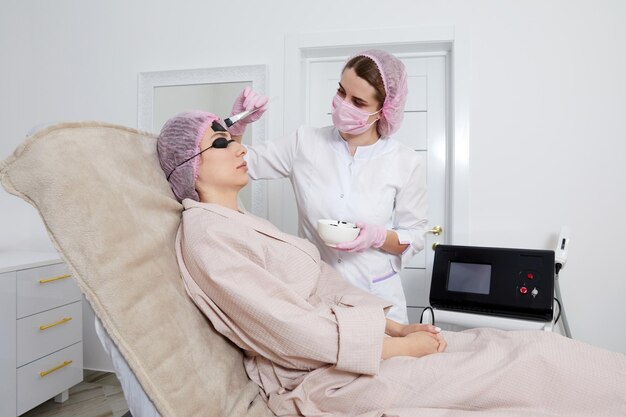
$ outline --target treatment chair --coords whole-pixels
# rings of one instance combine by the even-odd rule
[[[155,135],[120,126],[95,122],[57,124],[40,130],[25,140],[10,157],[0,163],[0,181],[7,191],[25,200],[38,210],[54,245],[72,273],[97,316],[97,331],[112,359],[131,411],[134,417],[155,416],[171,417],[224,416],[264,417],[273,415],[261,397],[258,387],[245,375],[242,352],[218,333],[187,296],[179,272],[175,255],[174,240],[183,206],[176,201],[158,163]]]

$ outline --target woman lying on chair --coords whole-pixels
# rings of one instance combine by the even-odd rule
[[[278,415],[378,416],[383,415],[465,416],[478,411],[481,416],[626,416],[626,355],[611,352],[548,332],[534,331],[507,332],[485,329],[443,334],[431,325],[403,325],[384,319],[388,303],[350,285],[321,260],[316,247],[308,241],[281,232],[270,223],[238,208],[238,191],[248,183],[244,146],[231,139],[216,115],[199,111],[180,114],[165,123],[158,140],[159,161],[176,197],[183,203],[184,209],[176,243],[179,265],[188,294],[217,330],[244,351],[247,375],[260,386],[271,410]]]

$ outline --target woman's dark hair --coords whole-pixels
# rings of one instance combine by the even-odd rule
[[[350,68],[354,69],[356,75],[365,80],[372,86],[373,86],[376,92],[375,98],[379,101],[380,105],[382,106],[386,97],[384,84],[378,67],[373,60],[365,56],[356,56],[348,61],[344,67],[343,71]]]

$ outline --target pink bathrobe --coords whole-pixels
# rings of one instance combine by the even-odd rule
[[[218,331],[244,351],[246,373],[262,390],[270,408],[277,415],[342,416],[478,416],[579,416],[626,417],[626,355],[607,351],[548,332],[534,331],[511,332],[483,329],[455,333],[445,332],[448,350],[420,358],[402,357],[380,360],[385,324],[384,310],[388,303],[350,285],[321,260],[315,246],[307,241],[281,232],[266,220],[217,205],[185,200],[183,218],[177,238],[177,254],[184,282],[190,296]]]

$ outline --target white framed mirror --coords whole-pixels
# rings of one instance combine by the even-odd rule
[[[203,110],[218,114],[223,120],[229,116],[234,100],[247,85],[261,93],[266,93],[267,66],[263,65],[242,66],[149,72],[140,73],[138,79],[138,129],[158,133],[165,122],[171,117],[181,112],[191,110]],[[240,193],[240,201],[244,208],[261,217],[268,218],[266,182],[262,181],[251,181]],[[266,141],[266,126],[265,117],[248,126],[242,140],[244,144],[258,144]]]

